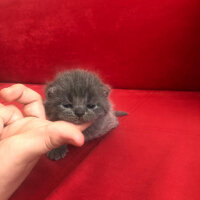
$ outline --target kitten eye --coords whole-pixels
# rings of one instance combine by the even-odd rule
[[[63,104],[62,106],[66,108],[72,108],[73,107],[72,104]]]
[[[88,103],[87,108],[92,109],[93,109],[97,106],[93,104],[89,104]]]

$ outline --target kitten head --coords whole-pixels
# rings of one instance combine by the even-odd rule
[[[93,121],[100,117],[105,115],[109,111],[110,107],[110,103],[108,97],[110,92],[110,88],[101,81],[99,77],[95,74],[84,70],[73,70],[58,74],[54,81],[48,84],[45,91],[46,97],[45,107],[46,113],[50,120],[62,120],[71,122],[77,124],[81,124],[81,123]]]

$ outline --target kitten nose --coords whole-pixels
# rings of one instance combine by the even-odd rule
[[[74,110],[75,114],[79,117],[83,116],[85,112],[85,109],[81,107],[76,107]]]

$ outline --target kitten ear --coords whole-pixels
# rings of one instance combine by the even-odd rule
[[[49,83],[45,89],[46,98],[50,98],[50,97],[54,96],[55,90],[56,92],[56,88],[51,82],[50,85]]]
[[[103,91],[103,95],[106,97],[108,97],[109,93],[110,95],[111,87],[108,85],[104,84],[103,86],[102,84]]]

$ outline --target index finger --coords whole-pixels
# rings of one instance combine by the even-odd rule
[[[16,84],[6,88],[5,88],[0,91],[0,95],[4,100],[8,102],[15,101],[20,102],[18,103],[24,104],[24,114],[27,116],[32,116],[45,119],[45,112],[42,99],[40,95],[36,92],[29,88],[21,84]]]

